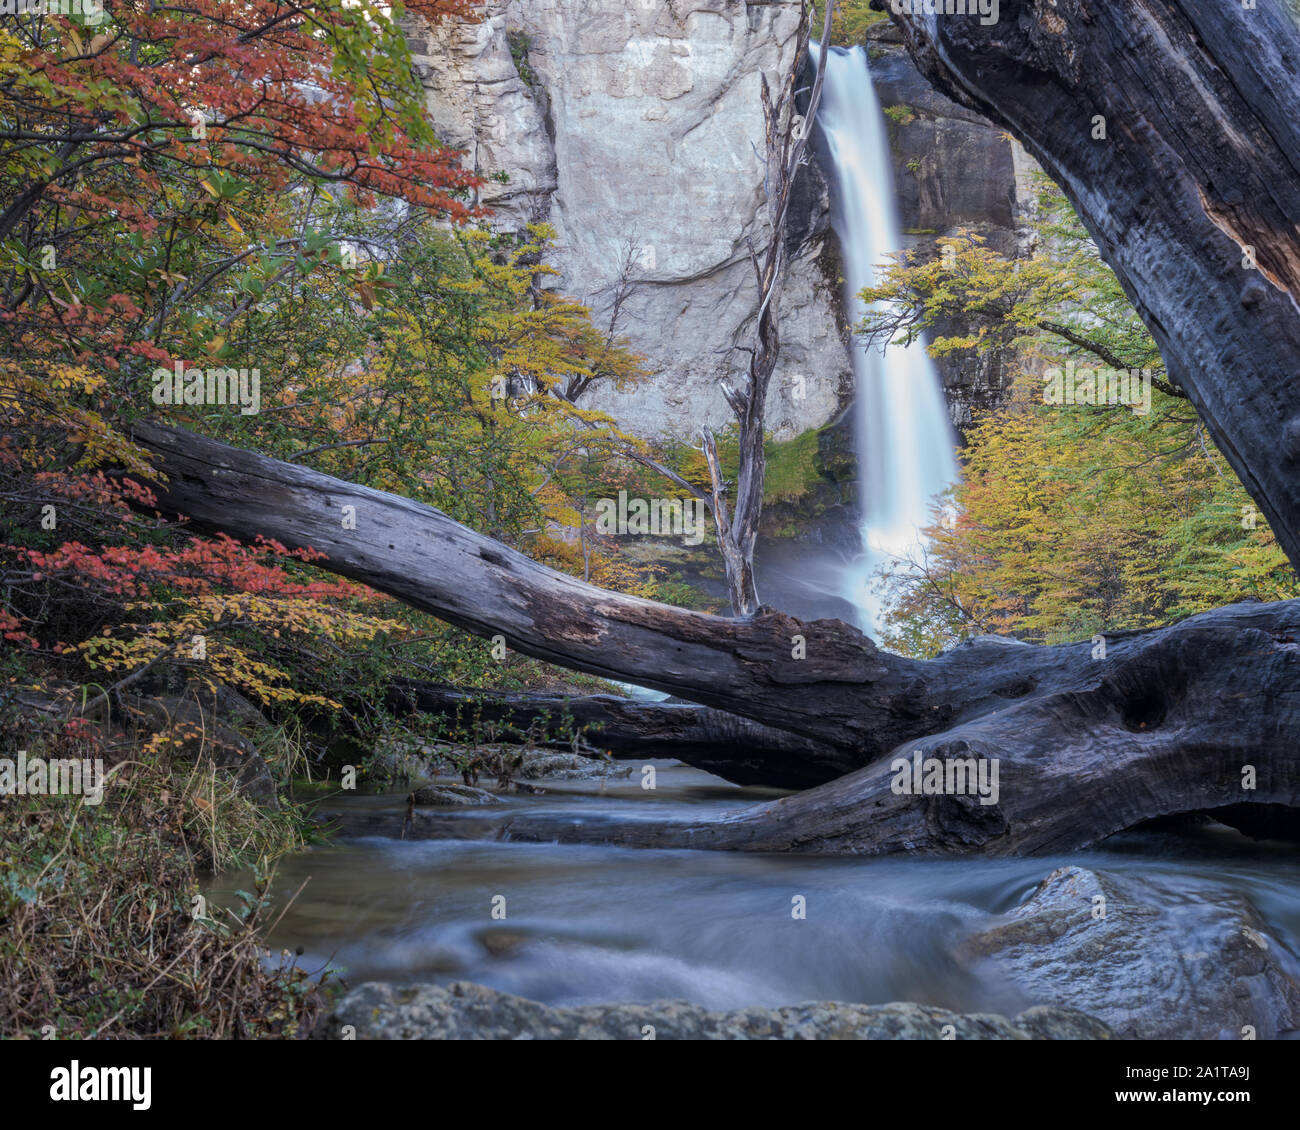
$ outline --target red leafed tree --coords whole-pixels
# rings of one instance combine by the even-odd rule
[[[52,591],[88,600],[85,620],[68,647],[102,636],[103,617],[93,612],[121,577],[138,575],[159,601],[187,601],[185,619],[198,629],[203,594],[245,592],[256,577],[272,577],[303,629],[330,629],[306,615],[311,596],[278,571],[260,572],[276,547],[196,546],[131,514],[125,503],[142,501],[148,462],[127,438],[130,419],[151,411],[149,376],[157,367],[204,356],[219,365],[244,365],[249,343],[228,341],[235,320],[281,302],[288,282],[333,269],[364,293],[376,282],[366,265],[344,272],[338,215],[399,210],[460,221],[472,216],[475,178],[433,133],[411,65],[402,23],[411,15],[433,22],[476,17],[472,0],[413,0],[389,7],[362,0],[101,0],[84,0],[78,15],[17,14],[0,22],[0,519],[7,536],[3,564],[7,586],[0,631],[12,644],[54,647],[61,638],[48,626]],[[208,599],[209,620],[237,625],[272,616],[265,605],[246,615]],[[123,645],[113,654],[124,662],[159,652]]]
[[[107,0],[103,18],[16,16],[0,32],[0,268],[5,268],[0,306],[10,355],[32,355],[117,370],[138,358],[152,365],[170,357],[165,345],[211,345],[211,339],[184,340],[212,328],[202,316],[193,327],[186,321],[244,269],[256,250],[268,254],[276,269],[261,280],[260,300],[266,301],[277,274],[302,267],[301,257],[329,253],[320,231],[289,231],[272,205],[279,199],[338,186],[364,204],[383,196],[460,219],[468,213],[464,193],[475,184],[456,153],[439,145],[426,118],[398,18],[346,0],[193,0],[163,7],[146,0]],[[411,0],[406,9],[433,21],[468,14],[470,0]]]

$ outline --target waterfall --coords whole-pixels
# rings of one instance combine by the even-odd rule
[[[869,348],[855,337],[851,350],[856,389],[855,424],[862,554],[846,571],[845,597],[858,607],[861,629],[873,635],[880,627],[881,603],[871,580],[881,563],[914,555],[920,547],[920,529],[933,523],[934,499],[958,478],[952,430],[936,370],[920,341],[909,347]],[[877,266],[904,247],[893,192],[893,171],[884,123],[863,48],[831,48],[817,120],[834,166],[832,225],[842,247],[846,316],[852,326],[867,312],[857,293],[875,282]]]

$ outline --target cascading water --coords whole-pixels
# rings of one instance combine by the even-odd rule
[[[871,348],[855,337],[851,352],[856,384],[855,427],[863,553],[846,572],[846,597],[859,608],[860,627],[871,634],[880,628],[881,601],[872,581],[881,564],[914,556],[921,544],[920,530],[932,524],[935,500],[958,476],[951,428],[937,374],[921,342],[905,347]],[[830,49],[817,121],[833,163],[832,224],[842,248],[845,280],[845,311],[851,325],[856,325],[868,310],[857,294],[875,282],[879,265],[904,247],[893,194],[893,174],[884,122],[862,47]]]

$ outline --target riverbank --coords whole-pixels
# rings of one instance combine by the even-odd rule
[[[0,839],[5,847],[0,876],[0,1039],[172,1039],[291,1038],[311,1028],[324,1003],[319,983],[292,962],[292,955],[274,956],[265,946],[274,860],[309,843],[315,832],[302,811],[251,799],[236,775],[215,768],[211,756],[183,757],[158,742],[140,742],[120,735],[94,751],[108,758],[102,796],[32,794],[0,798]],[[201,889],[204,875],[239,868],[246,872],[240,890],[219,907],[209,905]],[[28,729],[33,756],[81,753],[66,742],[46,742]],[[201,738],[186,742],[191,752],[196,745],[211,755],[210,743]]]

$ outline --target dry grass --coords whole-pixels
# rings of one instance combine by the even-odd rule
[[[108,778],[102,805],[89,805],[79,796],[0,796],[0,1038],[293,1038],[311,1026],[320,1003],[316,985],[283,954],[276,958],[261,945],[273,858],[302,844],[302,821],[294,809],[268,814],[236,792],[226,776],[210,767],[170,760],[165,750],[119,743],[106,749],[47,735],[33,739],[29,728],[23,739],[31,757],[105,756]],[[252,864],[260,878],[238,911],[211,912],[201,899],[200,871]]]

